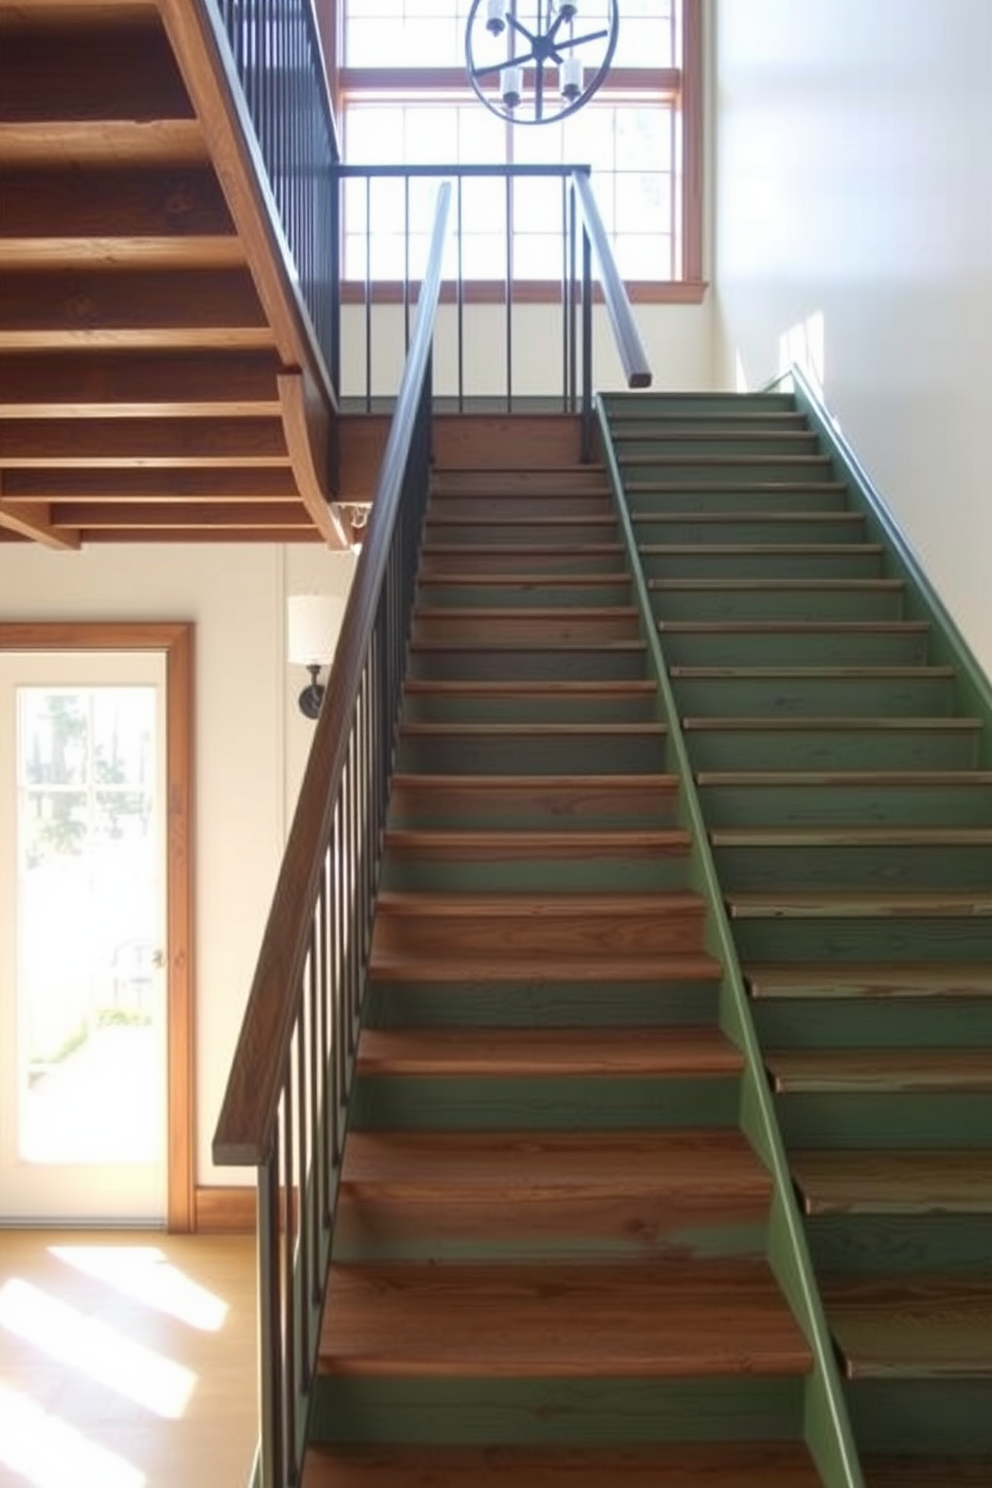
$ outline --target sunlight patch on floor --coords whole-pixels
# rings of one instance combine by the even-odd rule
[[[0,1464],[16,1473],[33,1488],[146,1488],[146,1475],[119,1455],[99,1445],[58,1417],[45,1411],[31,1398],[0,1383]]]
[[[0,1326],[42,1350],[48,1356],[113,1389],[162,1418],[177,1419],[183,1415],[196,1385],[196,1375],[186,1368],[137,1343],[117,1330],[20,1279],[12,1278],[0,1290]]]
[[[229,1311],[228,1304],[170,1263],[161,1248],[154,1246],[112,1247],[70,1245],[53,1245],[48,1247],[49,1253],[66,1264],[130,1297],[201,1331],[216,1332],[222,1328]]]

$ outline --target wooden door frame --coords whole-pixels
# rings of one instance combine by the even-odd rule
[[[193,623],[183,622],[27,622],[0,622],[0,651],[154,651],[164,653],[166,665],[167,917],[166,944],[167,999],[167,1225],[170,1232],[190,1232],[195,1225],[194,1186],[195,1114],[193,1066],[194,1039],[193,798]]]

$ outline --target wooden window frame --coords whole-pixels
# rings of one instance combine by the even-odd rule
[[[608,98],[610,91],[679,92],[681,100],[682,148],[681,201],[681,277],[673,280],[626,280],[627,292],[633,302],[700,304],[708,287],[703,275],[703,203],[704,109],[703,0],[682,0],[682,69],[622,69],[622,81],[607,76],[599,95]],[[361,92],[388,94],[466,93],[465,74],[458,68],[416,69],[350,69],[343,66],[343,13],[341,0],[318,0],[320,27],[329,74],[329,85],[339,138],[343,138],[344,100],[361,76]],[[513,298],[521,302],[552,302],[561,295],[559,285],[549,281],[514,281]],[[505,299],[505,287],[497,282],[465,280],[464,297],[467,303],[498,303]],[[372,285],[372,301],[386,303],[402,301],[402,285],[379,280]],[[365,286],[357,281],[344,281],[342,292],[345,303],[365,303]]]

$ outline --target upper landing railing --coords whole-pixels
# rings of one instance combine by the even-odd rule
[[[588,166],[358,166],[342,165],[313,0],[201,0],[230,77],[237,79],[278,218],[289,261],[285,267],[297,286],[333,398],[367,410],[392,401],[399,366],[410,341],[410,313],[420,291],[408,268],[424,261],[424,219],[417,202],[433,202],[440,180],[453,181],[452,237],[442,274],[441,312],[434,394],[459,412],[482,396],[487,406],[511,412],[522,397],[539,396],[550,408],[585,413],[586,432],[591,434],[593,295],[604,301],[628,387],[647,386],[651,375],[596,203]],[[534,248],[533,193],[536,185],[546,186],[541,198],[560,201],[558,219],[540,230],[553,246],[542,265],[543,295],[557,305],[558,335],[542,320],[539,357],[522,321],[534,297],[527,269]],[[347,358],[342,357],[342,297],[358,302],[347,308]],[[485,264],[473,257],[484,239]],[[402,330],[396,325],[396,305],[402,305]]]

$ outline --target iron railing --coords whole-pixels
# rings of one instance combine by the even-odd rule
[[[335,661],[316,729],[213,1145],[216,1163],[256,1167],[258,1208],[260,1369],[260,1488],[290,1488],[300,1482],[349,1097],[353,1074],[392,762],[392,742],[398,713],[429,469],[432,344],[451,188],[440,189],[428,264],[421,287],[416,323]]]
[[[543,373],[539,394],[544,405],[583,416],[585,457],[591,447],[593,378],[593,300],[598,292],[604,300],[629,387],[648,387],[652,378],[589,179],[588,165],[338,165],[334,173],[341,186],[341,228],[345,243],[343,268],[346,291],[364,307],[364,330],[352,353],[362,367],[361,377],[345,388],[368,413],[384,402],[379,386],[389,378],[376,376],[375,319],[379,304],[401,306],[403,345],[409,344],[411,310],[418,289],[409,272],[410,244],[417,232],[415,193],[442,178],[453,182],[455,224],[441,297],[453,306],[445,366],[435,369],[435,392],[442,406],[462,413],[468,405],[509,413],[528,402],[515,376],[514,358],[521,336],[522,317],[533,312],[534,284],[518,268],[536,234],[527,209],[517,209],[518,193],[534,183],[544,186],[545,240],[556,242],[556,278],[541,285],[540,299],[558,304],[558,349],[543,343],[536,359],[532,337],[524,348],[530,373],[537,362]],[[481,345],[479,301],[502,306],[499,328]],[[466,370],[466,349],[470,341],[477,360],[501,370],[480,386]],[[466,261],[482,234],[488,246],[486,278]],[[488,186],[488,221],[480,224],[479,186]],[[380,250],[385,239],[395,246],[388,258]],[[475,190],[477,201],[466,207],[466,196]],[[465,315],[475,312],[470,335]]]
[[[331,171],[339,159],[338,143],[313,0],[200,0],[219,16],[252,124],[304,304],[332,389],[339,386],[338,210],[337,187]]]

